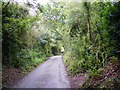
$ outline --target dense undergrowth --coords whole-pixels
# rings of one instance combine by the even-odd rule
[[[119,73],[120,71],[119,66],[120,68],[120,64],[117,64],[119,63],[111,60],[110,62],[106,64],[103,68],[97,69],[99,70],[95,73],[91,72],[93,73],[89,73],[89,78],[79,86],[82,88],[120,88],[120,83],[119,85],[120,78],[119,80],[120,76]]]

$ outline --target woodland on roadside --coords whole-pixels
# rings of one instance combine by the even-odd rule
[[[13,2],[4,2],[3,0],[2,5],[2,64],[3,72],[7,68],[11,67],[18,68],[24,71],[31,71],[33,67],[35,67],[46,60],[47,57],[62,54],[63,56],[63,61],[67,69],[68,75],[72,76],[76,75],[80,73],[86,73],[89,75],[88,79],[84,82],[80,83],[79,88],[120,88],[120,75],[119,77],[120,68],[119,70],[120,64],[120,2],[52,2],[46,5],[42,5],[38,3],[34,5],[30,2],[24,3],[26,4],[21,4]],[[30,9],[34,9],[34,16],[29,13]]]

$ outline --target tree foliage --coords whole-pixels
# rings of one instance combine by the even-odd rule
[[[21,67],[19,68],[26,67],[23,69],[31,68],[30,65],[33,66],[38,64],[44,61],[47,56],[51,56],[53,54],[57,54],[60,52],[60,48],[58,44],[56,44],[60,42],[58,41],[54,41],[61,39],[60,36],[55,36],[56,34],[55,32],[52,36],[50,33],[54,31],[47,30],[45,22],[47,22],[46,21],[45,17],[41,16],[43,15],[39,13],[38,15],[32,16],[29,13],[29,8],[30,7],[25,5],[27,4],[21,5],[15,3],[7,2],[2,2],[3,6],[2,11],[2,30],[3,36],[2,34],[3,42],[2,41],[3,49],[2,47],[3,55],[3,65],[8,66],[8,65],[16,67]],[[49,22],[46,23],[49,24]],[[48,21],[50,21],[49,19]]]

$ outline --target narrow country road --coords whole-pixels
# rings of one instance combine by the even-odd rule
[[[46,61],[39,66],[34,70],[28,74],[25,78],[18,83],[17,87],[14,88],[70,88],[69,82],[67,76],[64,66],[63,62],[62,61],[62,55],[57,55],[59,56],[55,56],[51,57]]]

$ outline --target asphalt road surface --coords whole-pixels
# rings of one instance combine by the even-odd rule
[[[16,88],[70,88],[70,86],[67,76],[64,65],[62,61],[62,55],[57,55],[59,56],[55,56],[51,57],[46,61],[40,65],[34,70],[27,75],[24,79],[19,82]]]

